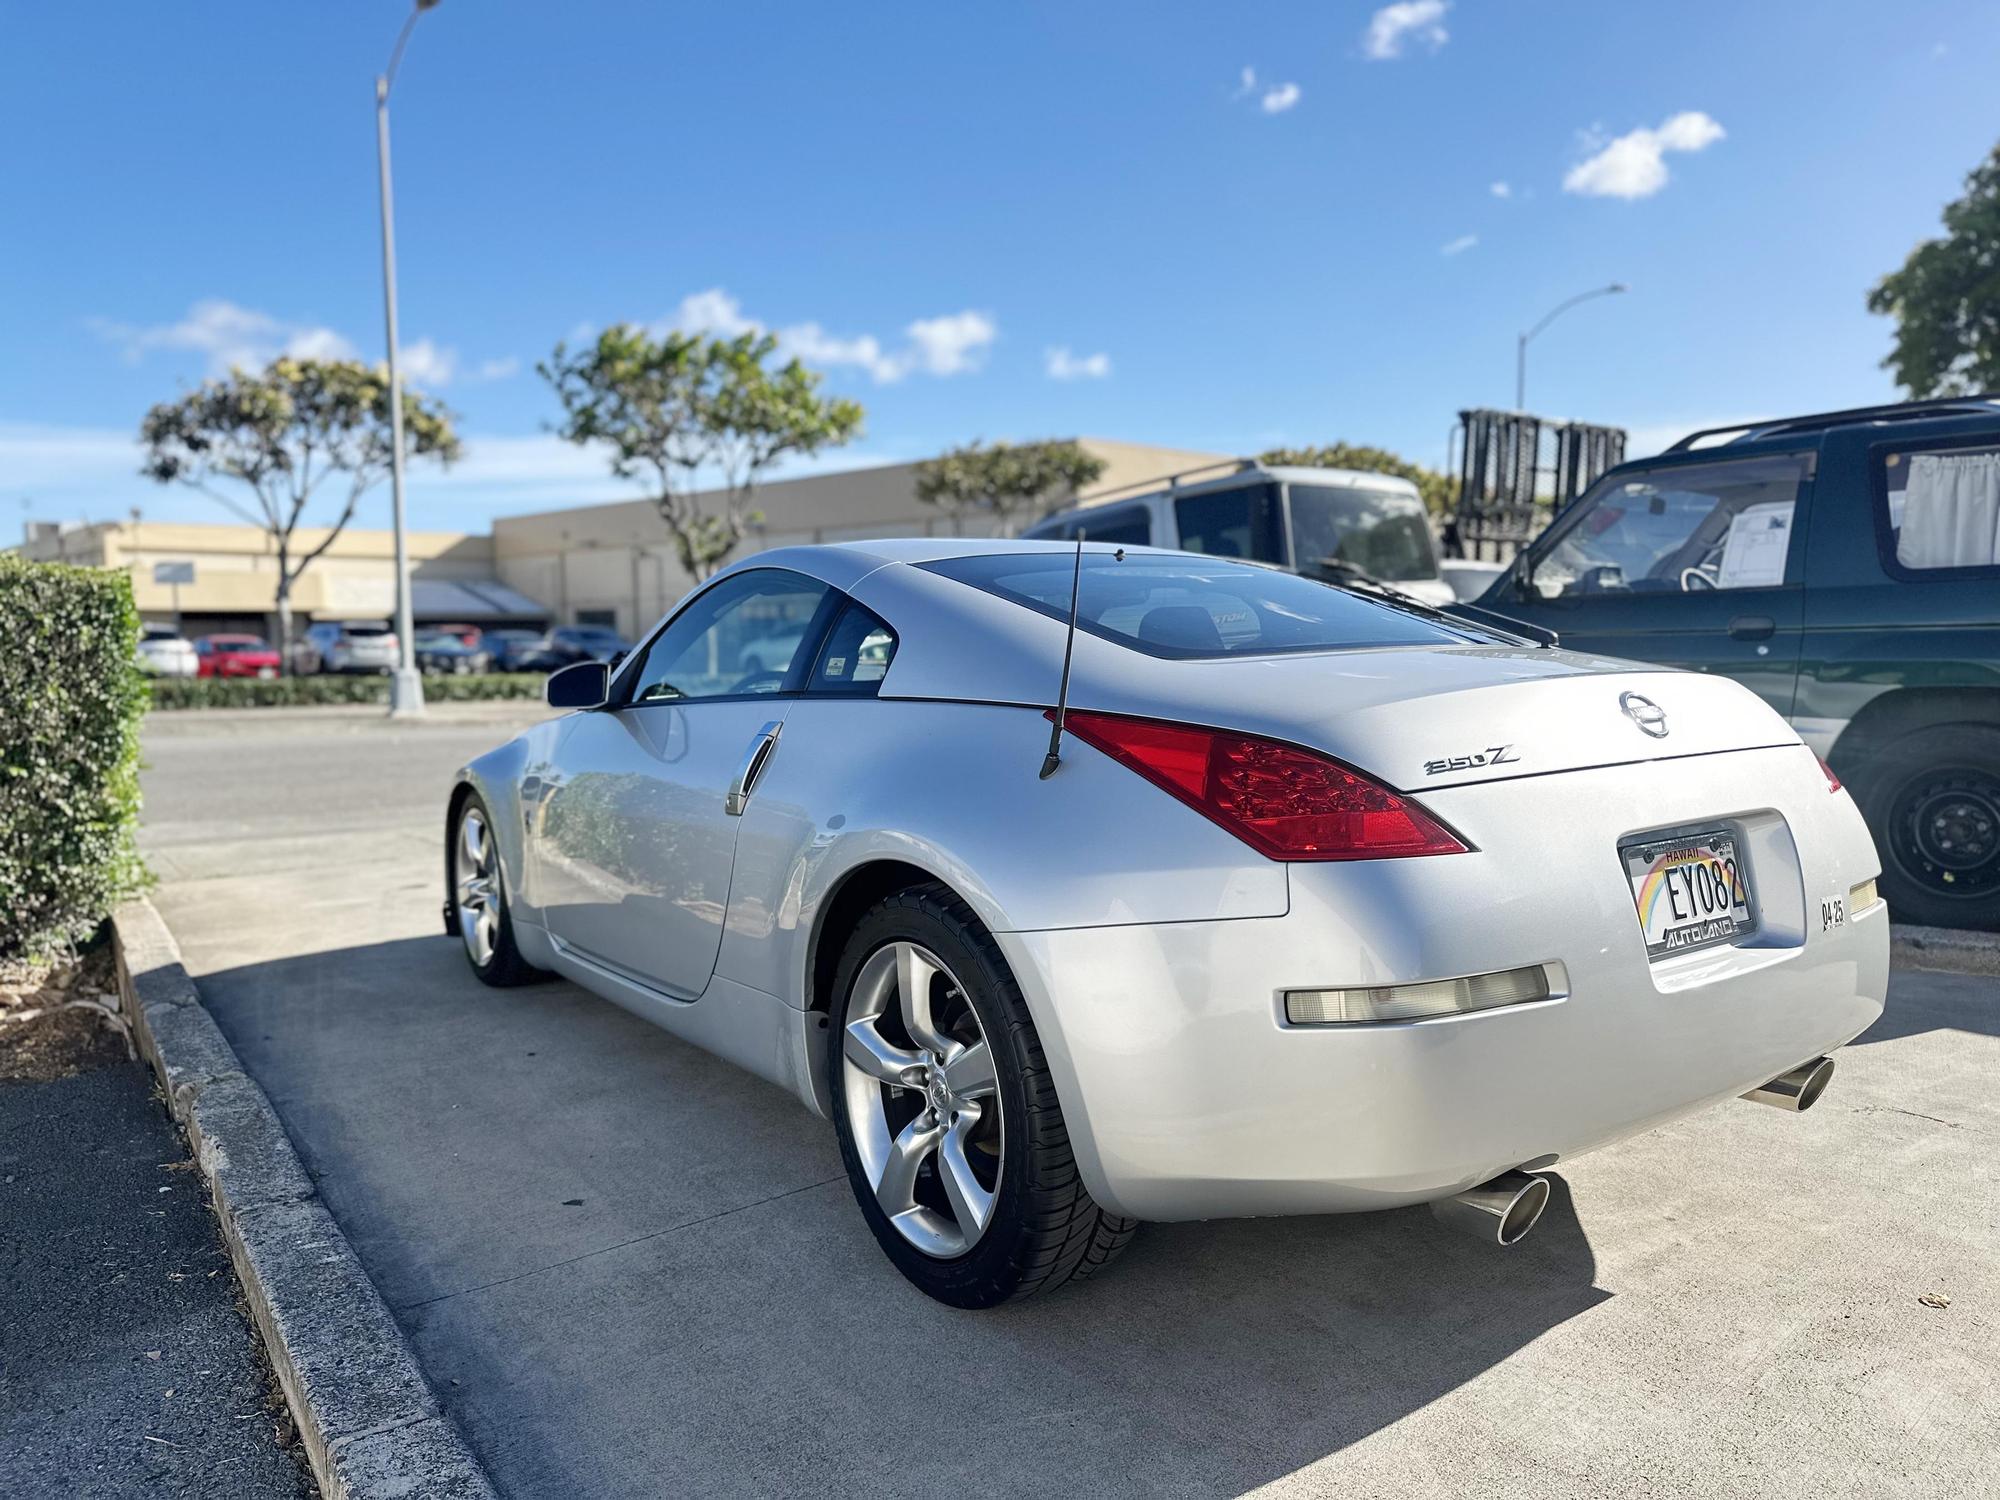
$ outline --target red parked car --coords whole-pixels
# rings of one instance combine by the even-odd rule
[[[214,634],[199,638],[195,643],[199,677],[241,677],[274,678],[279,675],[280,658],[276,650],[260,637],[235,634]]]

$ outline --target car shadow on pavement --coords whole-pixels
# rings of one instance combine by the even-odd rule
[[[1850,1045],[1859,1046],[1882,1042],[1936,1030],[1956,1030],[1988,1036],[2000,1036],[2000,977],[1946,971],[1901,969],[1894,970],[1887,1003],[1879,1020]]]
[[[854,1206],[828,1127],[784,1094],[560,981],[498,992],[472,980],[453,941],[408,939],[241,967],[200,978],[211,1009],[279,1110],[328,1202],[406,1330],[444,1404],[507,1493],[854,1492],[919,1495],[970,1485],[1008,1493],[1055,1484],[1077,1493],[1234,1495],[1336,1452],[1437,1400],[1603,1300],[1591,1247],[1560,1177],[1538,1230],[1507,1251],[1449,1233],[1422,1207],[1369,1215],[1146,1226],[1124,1258],[1087,1283],[982,1314],[932,1304],[895,1274]]]

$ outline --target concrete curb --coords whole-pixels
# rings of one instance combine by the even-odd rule
[[[112,919],[122,1000],[139,1050],[154,1068],[175,1117],[187,1130],[235,1268],[326,1500],[492,1500],[496,1491],[439,1406],[392,1316],[317,1192],[270,1103],[207,1013],[170,932],[150,903],[141,899],[118,908]]]
[[[1892,923],[1892,963],[1908,967],[2000,976],[2000,933],[1987,933]]]

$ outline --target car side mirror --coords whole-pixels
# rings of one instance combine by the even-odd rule
[[[551,674],[545,682],[545,697],[549,706],[558,709],[594,709],[604,706],[608,699],[610,670],[604,662],[586,661],[570,665]]]

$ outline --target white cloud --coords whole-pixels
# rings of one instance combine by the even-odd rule
[[[1458,255],[1478,245],[1478,235],[1466,234],[1449,241],[1441,247],[1441,254],[1448,257]]]
[[[1581,195],[1636,199],[1650,196],[1665,187],[1670,175],[1664,160],[1666,152],[1698,152],[1726,136],[1722,126],[1703,112],[1689,110],[1670,117],[1655,129],[1641,127],[1607,142],[1594,132],[1585,137],[1586,149],[1591,153],[1567,172],[1563,184],[1565,191]]]
[[[418,386],[441,387],[450,383],[457,373],[459,360],[456,350],[440,346],[428,337],[402,346],[400,375],[409,383]]]
[[[1085,356],[1077,356],[1067,347],[1054,347],[1045,351],[1045,371],[1049,378],[1061,381],[1071,381],[1083,379],[1105,379],[1111,374],[1111,364],[1108,354],[1101,352]]]
[[[1403,55],[1406,44],[1417,41],[1435,51],[1449,39],[1443,20],[1449,7],[1448,0],[1399,0],[1376,11],[1372,16],[1364,42],[1365,55],[1374,60],[1390,60]]]
[[[1251,94],[1255,91],[1257,83],[1257,75],[1254,67],[1245,65],[1240,72],[1240,86],[1232,97],[1241,98]]]
[[[328,327],[287,322],[266,313],[217,298],[197,300],[180,321],[158,325],[136,325],[99,317],[87,320],[89,326],[100,338],[118,347],[123,358],[133,364],[158,351],[192,352],[205,357],[207,374],[224,375],[233,367],[260,368],[281,354],[312,358],[358,358],[358,350],[344,337]]]
[[[1503,180],[1493,182],[1488,189],[1493,197],[1504,200],[1512,197],[1512,188],[1508,182]]]
[[[969,310],[958,314],[914,322],[905,329],[915,348],[918,367],[929,373],[942,376],[977,370],[997,337],[997,326],[989,315]]]
[[[1289,110],[1298,104],[1302,96],[1302,90],[1296,82],[1287,82],[1270,87],[1264,92],[1260,101],[1260,109],[1267,114],[1278,114]]]
[[[907,342],[901,349],[887,349],[875,335],[834,336],[817,322],[796,323],[773,331],[783,351],[812,365],[861,368],[879,383],[894,383],[915,372],[946,376],[978,370],[997,335],[997,325],[988,313],[970,311],[912,322],[904,330]],[[730,337],[765,330],[765,325],[745,314],[737,297],[718,287],[686,296],[667,325],[684,333],[707,333]]]
[[[523,362],[516,356],[504,356],[483,361],[473,370],[471,378],[480,381],[497,381],[511,378],[520,372]]]

